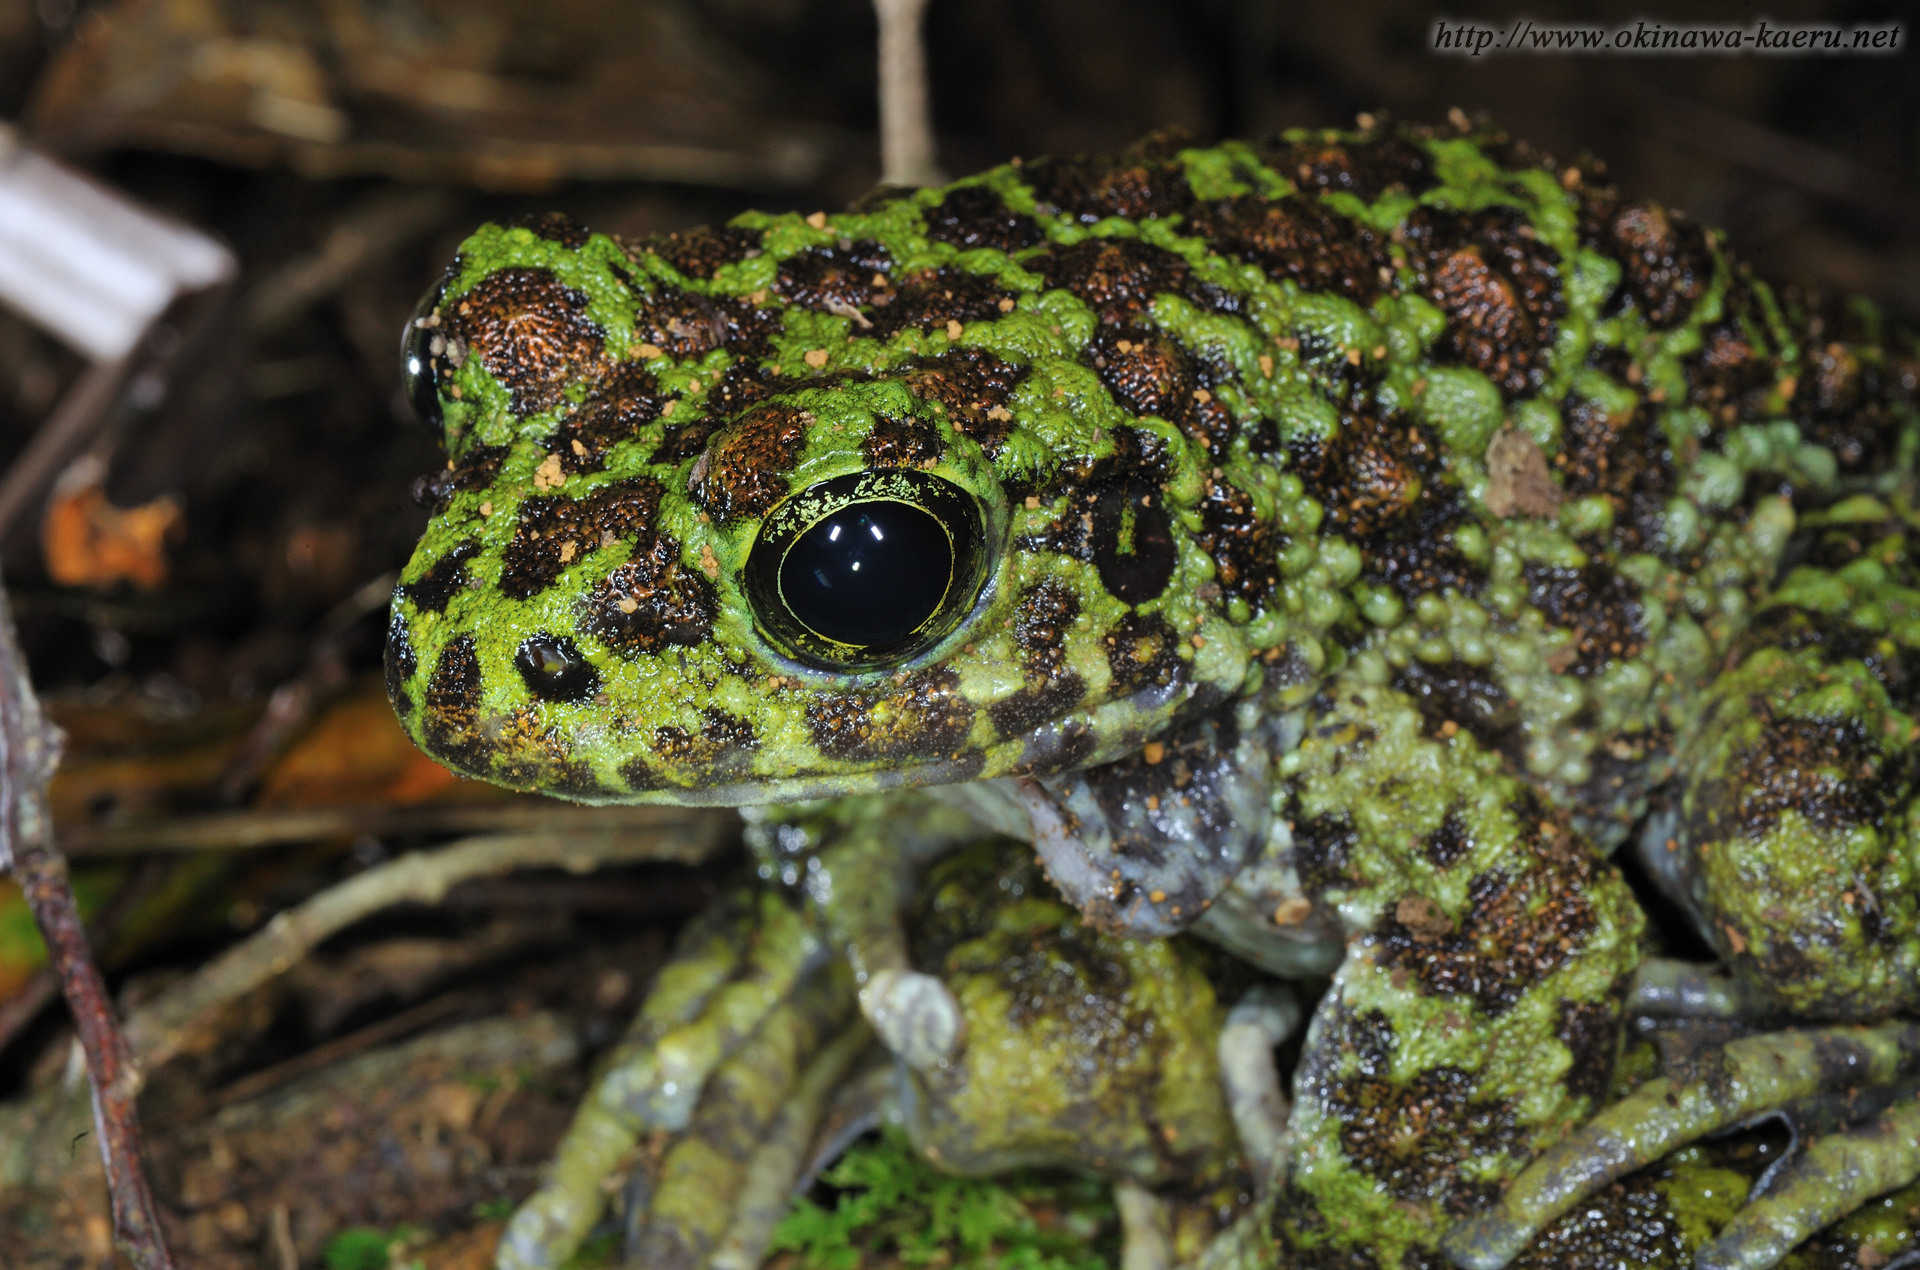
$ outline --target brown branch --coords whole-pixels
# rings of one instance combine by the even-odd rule
[[[141,1079],[131,1051],[117,1025],[103,979],[91,958],[64,861],[54,842],[46,788],[58,763],[64,737],[42,714],[15,632],[4,589],[0,586],[0,864],[14,873],[30,906],[76,1024],[92,1084],[94,1125],[110,1191],[117,1245],[139,1270],[172,1270],[173,1264],[141,1163],[135,1102]]]

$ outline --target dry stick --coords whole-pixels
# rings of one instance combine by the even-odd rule
[[[935,162],[935,141],[930,112],[928,85],[921,26],[926,0],[873,0],[879,29],[878,47],[882,166],[882,182],[895,185],[920,186],[940,184],[944,179]]]
[[[141,1079],[131,1050],[116,1024],[103,979],[91,960],[64,860],[54,842],[46,792],[65,739],[43,716],[16,636],[4,589],[0,586],[0,866],[12,869],[30,906],[75,1021],[91,1080],[94,1124],[109,1187],[117,1245],[139,1270],[171,1270],[173,1264],[141,1164],[135,1099]]]
[[[155,1068],[189,1047],[200,1019],[294,966],[326,938],[372,913],[402,902],[436,903],[457,882],[527,868],[558,867],[579,873],[608,865],[649,861],[699,863],[731,832],[730,818],[720,813],[688,813],[685,821],[642,836],[606,831],[561,836],[549,833],[476,837],[434,851],[408,854],[359,874],[274,917],[263,928],[139,1010],[128,1022],[127,1037],[143,1062]]]

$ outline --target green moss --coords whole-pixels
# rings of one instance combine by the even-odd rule
[[[1094,1179],[1054,1173],[1022,1172],[994,1181],[949,1176],[934,1169],[899,1132],[889,1131],[880,1138],[855,1145],[824,1177],[839,1193],[830,1208],[802,1197],[778,1226],[769,1251],[795,1253],[801,1270],[853,1270],[894,1264],[999,1270],[1104,1270],[1118,1261],[1118,1229],[1108,1187]]]

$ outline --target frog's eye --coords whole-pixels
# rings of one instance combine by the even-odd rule
[[[951,482],[919,471],[880,470],[849,475],[816,485],[785,501],[764,521],[746,565],[744,585],[762,632],[794,658],[826,669],[851,670],[895,666],[929,647],[951,631],[972,606],[985,579],[987,564],[980,509],[973,498]]]
[[[416,419],[437,436],[443,432],[443,421],[439,392],[437,363],[447,344],[439,307],[445,284],[440,283],[429,289],[416,307],[403,329],[401,343],[401,368],[405,395]]]

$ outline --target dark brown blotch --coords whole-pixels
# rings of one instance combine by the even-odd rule
[[[886,763],[922,759],[957,758],[966,743],[972,720],[972,709],[960,691],[958,674],[949,668],[937,667],[895,679],[883,693],[815,693],[806,706],[806,719],[814,741],[825,756],[845,761]]]
[[[1523,568],[1530,603],[1539,609],[1550,625],[1574,632],[1572,661],[1555,667],[1585,677],[1617,660],[1637,656],[1646,646],[1644,611],[1637,586],[1604,563],[1596,561],[1580,568],[1529,562]]]
[[[468,540],[458,544],[433,563],[414,581],[402,584],[397,590],[418,612],[441,614],[455,595],[468,588],[472,581],[466,566],[468,561],[481,552],[477,540]]]
[[[1391,188],[1417,195],[1438,184],[1428,152],[1414,140],[1393,135],[1360,141],[1312,140],[1272,143],[1262,148],[1261,157],[1273,170],[1305,192],[1347,192],[1370,204]]]
[[[460,634],[443,646],[425,692],[425,704],[437,723],[448,728],[469,728],[477,717],[482,685],[482,672],[472,635]]]
[[[891,256],[877,243],[864,240],[837,246],[813,247],[780,261],[773,289],[795,306],[845,315],[867,306],[880,289],[874,280],[876,274],[885,275],[892,269]]]
[[[453,303],[446,320],[454,338],[462,342],[510,392],[512,411],[521,418],[553,407],[570,384],[598,377],[605,338],[600,328],[586,316],[587,293],[563,285],[550,269],[517,267],[493,271]]]
[[[541,239],[572,249],[577,249],[585,245],[591,237],[591,231],[565,213],[556,210],[542,213],[529,213],[514,217],[507,222],[508,228],[525,228]]]
[[[729,227],[701,227],[649,238],[635,245],[639,249],[651,251],[686,277],[709,280],[723,267],[760,254],[760,231]]]
[[[1251,494],[1223,477],[1208,477],[1200,507],[1201,527],[1195,540],[1215,564],[1215,582],[1228,597],[1242,599],[1258,609],[1279,584],[1278,558],[1283,538],[1272,517],[1261,517]]]
[[[563,472],[571,476],[603,470],[610,450],[633,437],[645,426],[659,417],[666,400],[652,374],[637,362],[620,363],[561,424],[545,442],[548,452],[559,455]]]
[[[1184,133],[1168,130],[1148,136],[1118,156],[1087,155],[1068,158],[1044,158],[1024,165],[1020,174],[1032,191],[1039,211],[1066,215],[1086,225],[1110,217],[1138,220],[1179,214],[1190,209],[1195,198],[1177,154],[1193,142]]]
[[[1015,390],[1029,372],[1027,366],[1010,363],[983,349],[960,347],[937,357],[920,360],[907,369],[902,377],[910,391],[922,399],[939,403],[946,411],[950,426],[979,444],[990,459],[997,456],[1014,427],[1014,418],[1007,406]]]
[[[956,268],[920,270],[900,278],[896,289],[875,290],[869,328],[861,332],[883,340],[902,329],[944,330],[951,321],[966,325],[996,319],[1011,311],[1016,297],[989,278]]]
[[[688,567],[681,559],[681,546],[671,535],[659,534],[628,561],[612,570],[579,604],[580,629],[627,658],[657,653],[669,646],[695,646],[709,639],[718,604],[712,583],[700,570]]]
[[[1209,450],[1223,457],[1236,429],[1236,420],[1212,390],[1227,377],[1221,370],[1189,355],[1175,339],[1151,327],[1101,326],[1084,354],[1118,402],[1136,416],[1157,416],[1172,423]]]
[[[672,766],[697,769],[704,777],[721,777],[744,775],[751,767],[753,753],[759,747],[759,738],[749,721],[714,708],[706,708],[698,732],[676,724],[654,729],[651,748],[661,760]]]
[[[1266,199],[1247,194],[1209,205],[1195,215],[1194,229],[1210,239],[1215,250],[1259,266],[1276,280],[1290,279],[1307,291],[1337,293],[1364,305],[1370,303],[1385,287],[1381,270],[1391,268],[1386,246],[1379,234],[1309,198]]]
[[[1188,665],[1180,655],[1180,638],[1171,626],[1157,614],[1130,614],[1121,619],[1103,639],[1113,687],[1120,695],[1149,690],[1165,691],[1176,688],[1188,679]]]
[[[1539,240],[1523,215],[1515,208],[1496,207],[1463,214],[1423,206],[1409,215],[1404,236],[1421,289],[1443,310],[1449,322],[1441,351],[1488,376],[1509,396],[1529,396],[1544,383],[1549,359],[1565,307],[1557,251]]]
[[[762,358],[772,353],[769,337],[780,321],[777,310],[757,307],[745,298],[710,296],[663,285],[636,314],[635,335],[642,341],[656,346],[675,359],[698,358],[722,346],[743,358]]]
[[[1033,218],[1008,208],[997,192],[988,186],[974,185],[950,190],[940,204],[924,213],[928,238],[964,249],[990,248],[1013,254],[1044,241],[1045,232]]]
[[[535,496],[520,505],[515,533],[504,550],[499,590],[510,598],[523,601],[551,586],[564,570],[601,548],[631,539],[639,550],[652,541],[662,487],[650,478],[635,478],[606,485],[581,498]]]
[[[446,511],[455,492],[490,488],[511,447],[504,446],[469,446],[460,458],[439,471],[420,476],[413,483],[409,494],[415,504],[437,515]]]
[[[862,443],[862,453],[870,468],[910,468],[935,463],[944,451],[944,446],[938,429],[923,421],[909,417],[876,416],[871,431]]]
[[[764,515],[787,494],[787,478],[806,440],[813,416],[795,407],[769,402],[755,408],[714,436],[693,473],[692,491],[700,506],[721,522]]]
[[[1665,510],[1673,485],[1673,455],[1664,432],[1648,412],[1636,406],[1625,412],[1611,411],[1589,399],[1574,396],[1565,403],[1562,447],[1552,462],[1564,476],[1566,493],[1571,496],[1604,495],[1616,510],[1611,538],[1623,554],[1659,551],[1665,540]]]
[[[1057,719],[1080,704],[1085,694],[1085,683],[1066,661],[1066,641],[1081,608],[1077,595],[1057,582],[1042,582],[1024,594],[1016,608],[1013,624],[1014,645],[1021,651],[1025,679],[1020,690],[988,708],[990,717],[1001,736],[1015,736]]]
[[[1407,974],[1426,995],[1470,996],[1488,1016],[1499,1016],[1514,1006],[1526,992],[1574,957],[1597,926],[1588,895],[1597,884],[1597,870],[1607,867],[1584,842],[1563,831],[1542,833],[1538,808],[1517,807],[1522,838],[1510,867],[1479,873],[1467,882],[1468,910],[1446,929],[1403,904],[1383,917],[1378,934],[1379,963],[1391,972]]]
[[[389,699],[397,714],[404,719],[411,714],[414,704],[412,697],[405,690],[406,683],[418,672],[418,660],[411,638],[411,631],[404,613],[397,604],[390,607],[386,645],[383,660],[384,681]]]
[[[1131,238],[1091,238],[1066,247],[1056,247],[1028,262],[1028,267],[1044,275],[1050,287],[1065,288],[1097,312],[1106,323],[1133,325],[1150,306],[1154,298],[1161,293],[1186,294],[1194,289],[1190,269],[1185,260],[1168,250]]]
[[[1523,739],[1517,732],[1520,721],[1518,705],[1487,669],[1456,661],[1432,665],[1414,658],[1397,674],[1393,687],[1413,699],[1432,733],[1445,737],[1462,728],[1491,750],[1511,753]]]
[[[1616,993],[1597,1001],[1583,1002],[1564,999],[1560,1001],[1556,1036],[1571,1052],[1571,1064],[1564,1080],[1570,1098],[1587,1099],[1589,1108],[1597,1109],[1609,1093],[1622,1036],[1621,1019],[1623,1004],[1620,993],[1627,986],[1623,978]]]
[[[1650,202],[1636,202],[1618,210],[1609,220],[1600,246],[1620,261],[1623,267],[1621,295],[1631,299],[1652,326],[1660,330],[1681,324],[1712,282],[1713,263],[1704,232],[1683,216]]]

